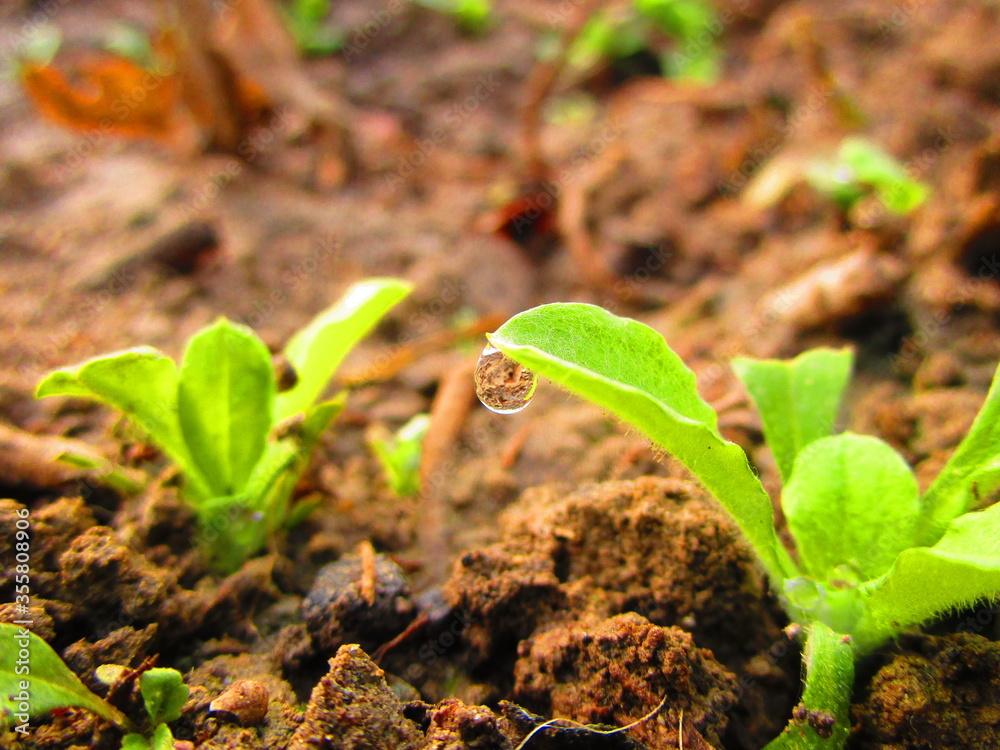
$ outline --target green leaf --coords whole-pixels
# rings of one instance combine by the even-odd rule
[[[174,738],[170,729],[166,724],[160,724],[155,728],[151,738],[150,747],[151,750],[174,750]]]
[[[189,692],[188,687],[184,684],[182,674],[175,669],[165,668],[153,668],[142,673],[140,677],[140,689],[148,715],[154,725],[173,721],[179,718],[183,707],[188,698]]]
[[[268,349],[251,330],[222,319],[191,337],[181,366],[178,393],[180,425],[187,444],[216,496],[238,493],[243,487],[264,450],[270,428],[276,387],[273,367]]]
[[[305,412],[320,396],[345,356],[379,321],[391,308],[408,295],[412,288],[409,283],[394,279],[371,279],[353,285],[340,301],[320,314],[304,328],[294,335],[283,353],[298,375],[298,382],[293,388],[278,395],[275,402],[274,423],[280,423],[295,414]]]
[[[921,545],[932,545],[941,537],[950,522],[971,508],[977,497],[987,494],[1000,484],[1000,367],[998,367],[985,401],[966,436],[923,496],[923,514],[919,539]]]
[[[841,145],[838,158],[853,171],[857,181],[874,187],[879,198],[890,211],[899,214],[907,214],[924,202],[929,194],[929,188],[920,182],[910,179],[905,170],[897,161],[873,144],[861,138],[847,138]]]
[[[888,639],[910,627],[985,599],[996,601],[1000,596],[1000,503],[985,510],[965,514],[954,520],[940,540],[932,547],[915,547],[901,552],[890,571],[881,577],[860,586],[865,614],[860,627],[857,631],[860,651],[872,650]]]
[[[831,435],[845,388],[849,380],[853,359],[852,350],[813,349],[789,361],[737,358],[732,361],[732,367],[748,391],[762,419],[765,438],[774,455],[783,483],[789,482],[796,457],[803,448],[815,440]]]
[[[333,398],[312,406],[306,411],[300,434],[300,450],[303,460],[307,460],[317,442],[323,433],[342,411],[346,402],[346,393],[341,393]]]
[[[368,442],[383,468],[392,492],[399,497],[409,497],[415,495],[420,489],[419,474],[422,451],[422,444],[430,423],[430,415],[425,413],[416,415],[400,428],[395,435],[375,436],[371,437]]]
[[[211,494],[206,480],[192,457],[182,434],[178,417],[177,396],[178,373],[174,362],[155,349],[140,347],[95,358],[76,366],[60,369],[48,374],[40,383],[35,394],[39,398],[58,395],[91,398],[111,405],[121,410],[153,439],[155,443],[180,467],[197,495],[204,497]]]
[[[851,726],[849,710],[854,681],[854,654],[849,640],[822,623],[817,622],[810,625],[804,656],[806,672],[803,695],[799,706],[805,710],[801,718],[793,718],[780,736],[765,746],[764,750],[840,750],[846,742]]]
[[[647,435],[656,444],[677,456],[723,505],[747,537],[776,584],[798,572],[776,536],[770,499],[749,465],[746,455],[738,446],[723,439],[716,429],[716,413],[698,396],[695,377],[655,330],[637,321],[618,317],[592,304],[559,304],[543,305],[514,316],[489,337],[491,344],[525,367],[608,410]]]
[[[151,750],[150,741],[143,735],[136,733],[126,734],[122,739],[121,750]]]
[[[0,719],[6,722],[26,723],[28,716],[37,717],[53,709],[67,707],[79,707],[87,709],[122,728],[131,729],[132,725],[125,715],[89,690],[45,641],[25,628],[0,622]]]
[[[216,567],[225,572],[233,572],[248,556],[261,549],[270,534],[280,526],[285,516],[285,510],[271,495],[280,481],[288,476],[299,455],[299,449],[293,440],[283,440],[269,443],[240,495],[211,498],[199,507],[199,514],[204,540]]]
[[[888,445],[874,437],[846,433],[813,441],[798,455],[790,481],[782,493],[782,505],[803,564],[808,573],[820,581],[829,580],[839,566],[850,566],[862,580],[869,580],[887,571],[899,552],[913,544],[920,507],[917,482],[907,463]]]

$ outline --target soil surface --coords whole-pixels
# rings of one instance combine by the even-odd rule
[[[586,2],[496,1],[494,24],[480,35],[464,32],[448,17],[412,2],[333,2],[328,23],[345,34],[341,52],[285,65],[268,58],[264,20],[211,43],[244,74],[235,141],[219,121],[140,136],[56,125],[15,76],[0,78],[0,619],[15,620],[13,542],[20,510],[30,511],[32,625],[94,692],[109,693],[94,673],[101,664],[179,668],[192,694],[172,729],[179,749],[510,750],[570,748],[757,750],[782,730],[800,696],[800,654],[779,606],[733,525],[679,464],[597,409],[540,382],[529,407],[514,416],[488,412],[473,396],[473,368],[489,332],[515,312],[549,301],[589,301],[656,327],[697,375],[701,395],[719,410],[723,435],[744,447],[775,501],[781,484],[757,416],[727,363],[736,355],[786,357],[817,345],[852,346],[858,356],[842,427],[881,437],[907,457],[925,488],[970,426],[1000,359],[1000,7],[988,1],[717,0],[721,77],[709,86],[686,85],[648,74],[641,61],[561,72],[548,88],[540,50],[578,21]],[[197,525],[164,458],[110,409],[77,399],[34,399],[34,389],[45,372],[108,351],[149,344],[177,358],[189,336],[221,314],[252,327],[273,351],[354,282],[373,275],[405,277],[415,289],[351,355],[337,378],[351,389],[346,409],[322,440],[294,496],[319,502],[311,517],[228,576],[213,571],[196,542]],[[895,642],[860,666],[850,746],[857,749],[994,748],[1000,745],[1000,610],[986,603]],[[845,211],[801,184],[762,205],[775,165],[830,154],[850,134],[875,141],[932,190],[926,204],[904,218],[870,198]],[[43,23],[58,27],[64,39],[56,64],[84,86],[83,64],[125,22],[153,37],[170,2],[16,2],[0,8],[2,53],[30,41]],[[374,430],[396,429],[420,411],[433,413],[420,495],[396,498],[367,442]],[[122,732],[80,708],[32,720],[29,736],[0,732],[2,748],[118,748]],[[117,462],[145,483],[136,493],[119,492],[55,458],[66,449]],[[130,716],[144,716],[134,683],[107,697]],[[259,4],[214,3],[221,17]],[[630,731],[601,735],[579,725],[622,726]],[[145,88],[152,108],[168,89]]]

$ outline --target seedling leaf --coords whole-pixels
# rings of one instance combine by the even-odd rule
[[[845,743],[851,726],[849,710],[854,680],[854,656],[850,641],[821,622],[810,624],[803,661],[806,669],[805,685],[800,705],[805,711],[803,715],[792,720],[780,736],[766,746],[763,750],[839,750]],[[816,732],[819,727],[823,734]]]
[[[4,722],[24,712],[20,711],[22,683],[27,683],[28,715],[36,717],[56,708],[79,707],[87,709],[122,728],[129,729],[133,727],[125,715],[88,689],[44,640],[25,628],[6,623],[0,623],[0,722]],[[23,663],[18,674],[18,661],[26,644],[28,655],[28,662]]]
[[[887,639],[907,628],[961,607],[969,606],[982,599],[996,600],[1000,591],[1000,503],[985,510],[965,514],[951,522],[943,536],[933,547],[916,547],[902,551],[887,574],[860,586],[865,612],[863,640],[858,646],[864,650],[874,649]]]
[[[265,448],[270,427],[276,386],[270,355],[262,341],[248,329],[221,319],[191,338],[181,366],[178,393],[179,418],[182,431],[190,450],[215,495],[231,495],[242,490]]]
[[[789,361],[737,358],[732,361],[733,369],[748,391],[762,419],[765,438],[774,455],[783,483],[788,483],[797,454],[813,441],[831,435],[845,388],[849,380],[853,357],[851,350],[813,349]]]
[[[814,441],[798,455],[791,478],[782,494],[782,506],[805,568],[816,580],[827,581],[838,566],[847,565],[854,569],[862,581],[877,577],[890,568],[898,553],[912,545],[920,510],[919,491],[915,477],[906,462],[888,445],[874,437],[847,433]]]
[[[430,425],[430,414],[422,413],[414,416],[394,435],[374,436],[369,439],[369,444],[381,464],[390,487],[394,494],[399,497],[409,497],[415,495],[420,489],[420,467],[423,440]]]
[[[177,395],[178,375],[176,366],[172,360],[153,348],[139,347],[87,360],[79,365],[53,371],[43,378],[36,391],[38,398],[57,395],[92,398],[120,409],[152,438],[181,468],[187,477],[195,494],[205,498],[211,494],[207,483],[185,443],[178,418]]]
[[[998,367],[985,401],[967,434],[924,495],[923,500],[924,515],[921,527],[920,544],[932,545],[941,537],[950,522],[971,508],[977,493],[982,497],[1000,484],[1000,367]],[[975,493],[971,490],[974,481]]]
[[[183,682],[183,677],[177,670],[168,668],[152,668],[142,673],[140,677],[140,689],[147,712],[154,725],[166,723],[178,719],[189,694],[189,689]]]
[[[296,370],[299,379],[295,387],[278,395],[275,401],[274,424],[280,423],[295,414],[304,412],[317,400],[345,356],[378,322],[391,308],[408,295],[412,288],[409,283],[394,279],[371,279],[353,285],[340,301],[321,313],[291,338],[283,354]]]
[[[592,304],[559,303],[540,306],[516,315],[488,337],[492,345],[527,368],[606,409],[643,432],[658,445],[677,456],[725,507],[754,547],[776,584],[798,573],[775,534],[770,498],[750,467],[743,450],[722,438],[716,428],[716,414],[697,394],[695,377],[654,329],[633,320],[618,317]]]

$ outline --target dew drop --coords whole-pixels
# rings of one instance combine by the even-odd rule
[[[499,414],[512,414],[520,411],[526,407],[534,395],[537,379],[535,374],[508,357],[492,346],[487,346],[478,361],[475,373],[475,383],[477,396],[488,409]]]

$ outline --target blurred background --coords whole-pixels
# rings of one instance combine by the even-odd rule
[[[470,370],[489,332],[515,312],[546,301],[587,300],[654,325],[696,372],[703,395],[721,410],[724,433],[754,452],[760,445],[760,426],[727,366],[734,355],[790,356],[817,344],[852,345],[859,352],[850,426],[885,437],[928,477],[969,426],[1000,357],[1000,140],[1000,3],[988,1],[652,0],[388,0],[384,2],[237,0],[6,0],[0,17],[0,410],[9,452],[1,490],[19,499],[63,493],[77,475],[51,466],[24,436],[85,438],[125,463],[141,461],[114,439],[115,415],[88,404],[33,400],[33,389],[45,371],[103,352],[147,343],[177,356],[188,336],[221,314],[254,328],[273,350],[358,278],[399,275],[417,289],[352,357],[339,377],[355,391],[300,494],[319,493],[335,512],[318,514],[302,544],[319,561],[364,540],[413,558],[417,579],[438,580],[455,551],[494,538],[491,517],[527,487],[558,480],[573,483],[680,471],[595,409],[544,387],[524,415],[502,418],[477,406]],[[418,539],[418,505],[393,497],[364,442],[372,427],[392,429],[429,410],[438,443],[422,468],[425,501],[434,497],[432,544]],[[772,463],[758,455],[766,481],[777,481]]]

